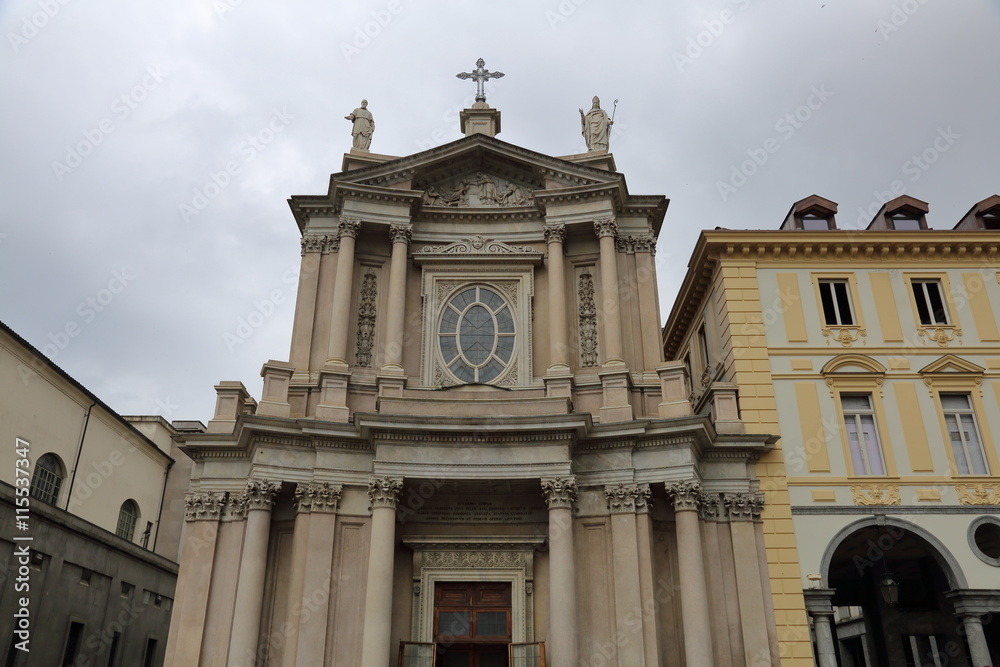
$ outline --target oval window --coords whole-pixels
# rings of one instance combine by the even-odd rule
[[[515,332],[514,319],[508,303],[497,291],[485,286],[476,286],[461,290],[448,301],[443,310],[439,326],[439,349],[445,367],[461,383],[488,383],[500,377],[510,364],[514,352]]]

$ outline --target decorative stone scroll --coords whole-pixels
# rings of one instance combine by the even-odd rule
[[[541,480],[542,489],[547,505],[549,509],[564,508],[572,509],[573,505],[578,495],[578,491],[575,477],[564,477],[560,478],[547,478]]]
[[[861,506],[875,506],[880,505],[885,506],[901,504],[900,490],[898,486],[894,485],[889,486],[883,485],[870,484],[866,485],[858,485],[850,486],[854,504]]]
[[[822,334],[827,340],[827,345],[831,345],[831,341],[839,342],[843,347],[850,347],[860,339],[864,345],[866,342],[866,338],[867,334],[866,329],[857,327],[828,327],[824,326],[821,330]]]
[[[257,510],[270,511],[275,497],[280,490],[280,485],[276,483],[265,480],[248,480],[246,488],[242,495],[248,511]]]
[[[412,225],[407,223],[394,223],[390,225],[389,232],[391,243],[402,243],[409,245],[412,238]]]
[[[759,492],[754,493],[727,493],[722,495],[722,499],[727,511],[730,521],[759,521],[765,505],[764,494]]]
[[[616,241],[616,246],[619,252],[624,252],[628,254],[634,254],[637,252],[644,252],[655,253],[656,249],[656,238],[650,234],[643,234],[641,235],[635,235],[619,236]]]
[[[638,484],[630,484],[620,483],[616,485],[606,485],[605,492],[609,508],[611,514],[617,514],[632,513],[636,512],[638,500],[641,493]],[[645,490],[648,495],[650,493],[648,487]]]
[[[593,276],[586,272],[580,275],[578,289],[579,336],[580,362],[582,367],[596,367],[598,363],[598,329],[596,315],[595,290]]]
[[[387,476],[380,477],[374,477],[369,480],[368,494],[371,502],[371,508],[389,508],[395,510],[402,488],[403,480],[399,478],[391,478]]]
[[[377,299],[377,277],[374,271],[370,270],[364,274],[360,288],[357,327],[356,354],[356,365],[360,367],[372,367],[372,351],[374,346],[376,329]]]
[[[1000,484],[979,484],[975,485],[956,485],[955,488],[958,495],[959,503],[963,505],[1000,505]]]
[[[598,238],[609,236],[617,238],[618,232],[618,226],[616,220],[613,218],[607,218],[609,219],[595,220],[594,223],[595,232]]]
[[[323,254],[328,254],[339,250],[339,237],[330,235],[319,235],[311,234],[302,237],[301,242],[301,255],[310,252],[319,252]]]
[[[309,484],[298,484],[295,491],[294,500],[297,512],[304,513],[317,512],[336,513],[339,501],[342,495],[342,485],[307,483]]]
[[[437,246],[426,246],[419,252],[431,254],[505,254],[538,253],[535,249],[529,246],[515,246],[499,241],[485,238],[481,234],[449,244]]]
[[[338,236],[342,238],[346,236],[356,238],[358,233],[359,233],[362,221],[359,219],[341,218],[338,228]]]
[[[674,507],[675,511],[697,511],[702,504],[706,501],[706,496],[700,483],[696,481],[689,480],[672,483],[666,483],[665,486],[668,496],[673,497]]]
[[[566,228],[565,224],[560,223],[558,224],[546,224],[543,228],[544,239],[547,244],[557,242],[561,244],[565,243],[566,235]]]
[[[202,493],[190,493],[185,496],[185,521],[189,522],[193,521],[208,520],[215,521],[219,520],[221,512],[225,499],[225,494],[221,492],[204,492]]]

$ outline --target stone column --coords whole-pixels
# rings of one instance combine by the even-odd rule
[[[544,233],[547,249],[547,273],[549,310],[548,319],[550,342],[550,356],[548,374],[564,374],[569,372],[567,309],[565,287],[565,270],[564,247],[566,229],[564,224],[545,224]]]
[[[350,319],[350,308],[353,292],[354,258],[355,240],[361,225],[361,220],[342,218],[338,227],[339,247],[331,316],[331,326],[327,365],[343,367],[347,367],[347,345]]]
[[[395,540],[395,511],[403,480],[383,477],[370,479],[368,492],[372,505],[372,521],[361,656],[361,667],[385,667],[391,663],[391,630]]]
[[[964,614],[962,617],[964,631],[970,651],[970,656],[972,663],[975,667],[986,667],[993,664],[983,629],[981,617],[977,614]]]
[[[182,540],[180,566],[176,588],[174,609],[171,619],[166,650],[165,664],[169,667],[198,666],[209,599],[209,594],[218,530],[218,524],[225,497],[223,493],[202,492],[187,494],[185,498],[185,528]]]
[[[342,494],[342,486],[323,483],[297,487],[296,496],[299,513],[309,517],[309,528],[305,551],[303,580],[300,599],[295,601],[291,609],[292,613],[297,613],[298,643],[295,653],[295,667],[311,667],[324,664],[330,603],[331,575],[337,507]]]
[[[653,528],[650,513],[652,503],[651,490],[649,484],[640,484],[636,504],[638,560],[643,619],[643,637],[646,667],[660,667],[660,655],[658,637],[658,611],[659,603],[656,599],[656,578],[654,573]]]
[[[835,589],[820,588],[803,590],[806,609],[813,621],[813,631],[816,643],[817,667],[837,667],[836,650],[833,635],[832,626],[834,615],[832,604],[832,599],[835,593]]]
[[[308,234],[301,239],[301,265],[294,314],[292,338],[290,346],[289,361],[298,372],[307,372],[309,368],[309,358],[319,281],[319,272],[321,253],[327,237],[322,235]]]
[[[736,573],[737,592],[739,601],[740,617],[744,646],[744,655],[747,664],[771,666],[771,652],[768,640],[767,617],[763,596],[764,585],[761,581],[761,570],[757,561],[758,551],[754,521],[759,520],[764,504],[763,493],[727,493],[722,497],[730,522]]]
[[[239,565],[239,580],[237,588],[235,611],[229,649],[228,667],[248,667],[255,664],[260,630],[271,511],[275,496],[280,489],[278,484],[262,480],[250,480],[244,493],[247,515],[242,556]]]
[[[391,224],[390,229],[392,248],[390,267],[388,304],[386,316],[386,332],[384,361],[381,372],[403,373],[402,358],[404,331],[407,261],[407,255],[412,233],[412,224]]]
[[[299,628],[298,618],[304,583],[306,552],[310,526],[310,513],[311,505],[308,501],[308,487],[312,485],[296,484],[294,496],[294,504],[296,512],[293,530],[291,562],[288,585],[288,600],[287,604],[289,625],[282,654],[282,666],[293,667],[296,663],[296,657]],[[307,502],[303,503],[303,497]]]
[[[621,483],[604,487],[611,516],[613,568],[617,630],[616,637],[618,664],[622,667],[645,667],[645,625],[647,621],[643,615],[638,549],[639,539],[635,512],[640,493],[638,485]],[[651,493],[646,486],[645,494]]]
[[[683,632],[687,667],[714,667],[711,625],[699,519],[699,506],[703,501],[704,496],[700,482],[684,481],[665,485],[668,495],[673,497],[676,521]]]
[[[994,590],[968,589],[947,592],[945,596],[952,600],[955,608],[955,615],[963,622],[963,630],[969,647],[971,660],[974,667],[980,667],[994,664],[992,660],[982,625],[982,616],[986,614],[994,614],[999,611]]]
[[[600,243],[601,289],[601,304],[599,310],[603,317],[604,348],[605,358],[602,366],[619,366],[624,365],[622,346],[622,330],[620,316],[620,297],[618,287],[617,256],[616,240],[617,236],[617,223],[614,218],[594,221],[595,230]]]
[[[549,542],[550,612],[550,624],[547,656],[550,667],[578,667],[579,656],[577,620],[577,604],[573,536],[573,505],[578,494],[575,477],[541,479],[541,484],[549,511],[548,538]]]

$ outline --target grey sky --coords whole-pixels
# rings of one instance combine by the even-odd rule
[[[0,2],[0,84],[5,92],[0,143],[0,275],[3,279],[0,318],[118,411],[208,420],[214,408],[214,383],[239,379],[259,398],[262,362],[287,358],[299,251],[298,231],[285,202],[291,194],[322,194],[351,142],[346,115],[366,97],[377,124],[372,151],[400,156],[459,138],[458,110],[472,102],[475,86],[454,78],[480,58],[507,76],[490,86],[489,103],[503,112],[502,140],[555,156],[584,152],[577,110],[599,94],[607,111],[620,99],[611,149],[634,194],[664,194],[672,200],[658,245],[661,315],[665,319],[699,230],[712,227],[777,228],[792,202],[814,193],[839,202],[842,228],[870,219],[881,193],[896,188],[930,203],[930,226],[949,229],[975,202],[1000,191],[998,92],[1000,1],[922,0],[632,2],[597,0],[434,3],[413,0],[273,3],[245,0],[181,0],[158,4],[31,0]]]

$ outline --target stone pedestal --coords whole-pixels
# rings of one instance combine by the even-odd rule
[[[261,375],[264,380],[262,398],[257,407],[256,414],[261,415],[288,418],[290,414],[290,405],[288,401],[288,395],[289,385],[295,368],[289,363],[270,360],[262,366]]]
[[[721,435],[741,435],[745,433],[744,425],[740,418],[737,396],[738,387],[736,384],[722,383],[712,383],[710,391],[711,418],[717,433]]]
[[[245,386],[240,381],[221,381],[215,388],[217,395],[217,400],[214,418],[207,424],[207,433],[232,433],[239,415],[245,413],[253,400]]]
[[[325,367],[320,373],[320,401],[316,408],[315,417],[320,420],[345,423],[349,422],[350,412],[346,405],[348,383],[351,373],[345,368]]]
[[[659,366],[656,370],[661,382],[661,401],[658,407],[658,416],[663,419],[691,416],[693,412],[689,397],[690,393],[690,380],[686,365],[682,362],[670,362]]]
[[[471,108],[464,109],[460,113],[460,123],[464,135],[482,134],[493,137],[501,132],[501,114],[498,110],[490,108],[486,102],[476,101]]]
[[[631,374],[627,369],[622,368],[618,370],[603,370],[598,373],[603,387],[603,404],[599,410],[600,419],[602,424],[617,422],[629,421],[634,418],[633,409],[630,402]]]

